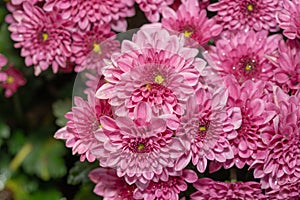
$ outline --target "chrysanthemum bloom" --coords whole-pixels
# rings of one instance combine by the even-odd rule
[[[173,167],[176,159],[181,156],[184,149],[183,145],[177,138],[173,137],[174,132],[167,128],[166,123],[164,119],[156,118],[152,117],[152,113],[150,105],[144,102],[140,102],[134,109],[134,121],[128,117],[118,117],[114,119],[107,117],[101,117],[100,120],[105,136],[101,135],[96,135],[96,138],[100,141],[106,140],[106,135],[110,141],[106,141],[103,146],[96,147],[93,152],[99,159],[101,167],[116,168],[118,177],[125,177],[126,182],[130,185],[134,183],[138,184],[138,187],[145,188],[149,182],[153,179],[154,175],[158,175],[162,174],[163,168],[169,167]]]
[[[274,66],[271,62],[267,57],[273,55],[277,49],[279,41],[282,37],[281,35],[277,34],[267,37],[268,33],[264,31],[256,33],[250,30],[248,33],[241,31],[236,34],[232,34],[228,36],[224,37],[220,39],[216,42],[216,46],[211,46],[211,50],[209,54],[212,59],[214,63],[210,65],[215,65],[216,70],[221,76],[225,76],[229,74],[233,74],[240,83],[241,83],[247,80],[268,80],[272,79],[274,72]]]
[[[133,36],[132,42],[127,40],[123,41],[121,48],[121,53],[114,54],[112,57],[112,64],[103,68],[103,74],[107,82],[97,91],[96,96],[101,99],[108,99],[110,104],[116,108],[116,114],[120,116],[132,115],[133,108],[140,102],[149,102],[154,113],[159,114],[173,114],[182,115],[184,111],[185,103],[190,95],[194,93],[194,87],[199,83],[199,79],[206,63],[203,59],[197,58],[198,50],[193,48],[184,47],[184,40],[174,35],[170,35],[166,30],[156,30],[142,29]]]
[[[94,93],[89,93],[87,96],[87,100],[82,99],[81,97],[75,96],[74,99],[74,105],[71,112],[66,113],[65,118],[68,119],[66,126],[60,129],[55,133],[54,138],[59,139],[66,140],[66,145],[68,148],[72,148],[73,154],[80,153],[80,160],[83,161],[86,159],[90,162],[92,162],[95,160],[95,156],[91,152],[93,146],[97,145],[101,145],[100,142],[95,139],[95,134],[98,132],[102,132],[100,122],[99,120],[100,116],[111,116],[111,111],[110,106],[106,101],[95,99]]]
[[[278,25],[276,21],[275,16],[276,12],[282,9],[281,6],[281,0],[276,0],[272,1],[268,0],[221,0],[215,3],[208,6],[208,11],[218,12],[216,16],[217,22],[223,25],[224,30],[238,30],[247,31],[251,30],[258,31],[264,30],[274,32],[278,31],[279,29]]]
[[[36,4],[38,2],[45,1],[43,0],[10,0],[10,3],[13,5],[20,5],[24,2],[30,2],[32,4]]]
[[[179,198],[179,193],[183,191],[186,191],[188,186],[186,182],[190,183],[194,183],[198,179],[197,175],[194,171],[185,169],[177,176],[170,176],[168,181],[150,182],[150,183],[146,189],[142,190],[138,188],[134,193],[134,197],[137,199],[143,199],[152,200],[156,199],[167,200],[178,200]]]
[[[283,33],[287,38],[292,39],[300,38],[300,2],[297,0],[283,0],[283,8],[277,12],[276,17],[278,24],[279,22],[279,27],[283,29]]]
[[[273,105],[268,98],[269,97],[265,92],[265,86],[264,82],[260,81],[255,82],[248,80],[241,85],[232,77],[228,76],[225,80],[225,84],[229,91],[228,106],[233,107],[238,107],[241,109],[242,119],[242,123],[240,127],[236,130],[237,136],[233,138],[229,138],[229,141],[234,153],[234,158],[232,159],[226,160],[226,162],[222,164],[226,169],[230,168],[234,165],[238,168],[244,168],[245,164],[250,165],[256,159],[266,154],[264,146],[262,139],[260,135],[262,129],[269,126],[276,113],[275,111],[271,109]],[[210,168],[211,171],[217,171],[211,168]],[[216,168],[216,165],[213,167]]]
[[[209,200],[230,199],[234,199],[253,200],[257,199],[261,200],[265,200],[267,199],[265,195],[263,194],[259,183],[250,181],[248,182],[221,182],[215,181],[209,178],[200,178],[199,180],[192,185],[198,190],[189,197],[193,200]]]
[[[173,5],[172,3],[169,7],[171,8],[175,11],[177,11],[179,7],[182,3],[183,0],[174,0]],[[209,0],[197,0],[197,1],[199,4],[199,8],[202,9],[206,9],[210,2]]]
[[[104,60],[110,58],[111,54],[119,51],[119,41],[115,40],[115,34],[110,30],[110,26],[108,24],[104,25],[95,26],[89,31],[83,33],[79,32],[72,33],[73,42],[71,47],[72,53],[71,60],[75,61],[77,65],[75,69],[76,73],[85,69],[96,69],[100,71],[103,66],[105,65]]]
[[[273,126],[269,126],[261,131],[262,137],[265,144],[266,151],[265,158],[257,158],[250,167],[254,168],[254,177],[259,178],[263,189],[267,188],[278,189],[283,185],[296,183],[300,181],[300,111],[299,96],[290,96],[284,93],[278,86],[274,91],[274,100],[277,107],[278,115],[274,120]]]
[[[160,14],[162,11],[162,9],[170,5],[175,1],[173,0],[135,0],[139,7],[145,14],[146,18],[151,22],[158,22],[160,18]]]
[[[12,32],[11,37],[16,42],[14,46],[17,48],[21,48],[21,56],[25,57],[25,64],[28,66],[34,65],[35,75],[39,74],[51,65],[54,73],[58,71],[59,67],[65,68],[67,59],[71,54],[71,34],[67,29],[74,27],[69,21],[63,20],[57,10],[47,13],[45,13],[42,9],[27,2],[23,2],[23,10],[18,10],[13,13],[13,16],[16,21],[9,26],[9,30]]]
[[[162,26],[167,29],[181,33],[187,38],[191,38],[193,42],[196,42],[201,45],[205,45],[210,39],[220,34],[222,30],[222,26],[217,24],[214,19],[208,19],[206,16],[206,10],[200,10],[199,5],[197,0],[184,0],[176,12],[169,7],[164,8],[162,14],[163,15],[162,22]]]
[[[8,62],[6,57],[4,55],[0,54],[0,82],[5,81],[6,81],[7,77],[7,74],[1,71],[2,70],[2,66],[3,68],[7,63]]]
[[[274,62],[276,66],[275,72],[275,76],[274,76],[276,81],[282,88],[286,93],[290,92],[294,93],[296,91],[300,89],[300,42],[297,40],[287,40],[286,44],[283,40],[279,43],[278,54],[277,58],[276,56]]]
[[[236,109],[235,119],[233,119],[231,124],[226,112],[226,104],[228,96],[228,92],[224,88],[220,88],[213,93],[204,89],[199,89],[196,93],[194,98],[190,98],[187,104],[187,114],[180,119],[180,125],[176,133],[185,145],[186,149],[185,153],[176,163],[175,169],[180,170],[186,167],[190,161],[195,165],[200,173],[203,173],[206,169],[208,160],[215,160],[219,162],[224,162],[228,159],[233,159],[233,151],[227,139],[228,133],[234,129],[240,128],[241,121],[240,110]]]
[[[5,97],[10,97],[17,91],[19,87],[25,85],[26,83],[26,79],[20,71],[16,68],[12,66],[9,66],[4,72],[6,75],[6,79],[5,81],[1,83],[1,87],[5,89]]]
[[[286,200],[299,200],[300,192],[300,181],[299,181],[295,183],[289,183],[285,185],[281,185],[278,189],[272,190],[270,190],[266,191],[266,197],[267,195],[269,199]]]
[[[136,191],[136,186],[127,184],[124,179],[117,176],[116,171],[117,170],[106,168],[98,168],[91,171],[88,176],[96,185],[93,191],[96,194],[103,197],[103,200],[134,200],[133,193],[135,189]]]
[[[127,27],[126,17],[134,16],[135,12],[133,5],[134,5],[134,0],[106,0],[108,1],[96,0],[89,1],[83,0],[47,0],[43,8],[47,11],[52,11],[56,7],[62,14],[63,19],[67,20],[72,21],[82,30],[88,30],[94,24],[99,24],[103,23],[106,24],[110,24],[113,30],[118,31],[126,31]]]

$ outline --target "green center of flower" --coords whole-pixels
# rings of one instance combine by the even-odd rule
[[[137,150],[140,151],[142,151],[145,147],[145,146],[143,143],[139,143],[137,146]]]
[[[102,50],[101,49],[100,44],[94,43],[93,46],[93,51],[99,54],[100,56],[102,54]]]
[[[50,35],[44,32],[43,34],[42,32],[42,37],[43,41],[44,41],[48,40],[49,36]]]
[[[247,10],[251,12],[252,10],[253,12],[254,8],[253,4],[249,3],[247,6]]]
[[[7,81],[8,84],[12,84],[14,82],[14,78],[12,76],[8,76],[6,81]]]
[[[102,129],[103,127],[100,123],[98,127],[100,129]]]
[[[193,31],[186,30],[185,29],[183,33],[185,37],[190,37],[193,33]]]
[[[163,83],[164,79],[162,75],[156,75],[154,81],[159,84]]]

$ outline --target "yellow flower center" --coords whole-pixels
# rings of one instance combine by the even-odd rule
[[[94,43],[93,46],[93,51],[99,54],[100,56],[102,54],[102,50],[101,49],[100,44]]]
[[[156,75],[155,80],[155,82],[159,84],[163,83],[164,79],[162,75]]]
[[[8,76],[7,78],[7,82],[8,84],[12,84],[14,82],[14,78],[12,76]]]
[[[189,37],[194,33],[191,31],[185,30],[183,34],[184,34],[185,37]]]
[[[103,126],[101,124],[98,126],[100,130],[101,128],[102,130]]]
[[[144,149],[145,147],[145,145],[141,143],[139,145],[138,143],[137,149],[140,151]]]
[[[50,36],[46,33],[42,33],[43,42],[44,41],[46,41],[49,37]]]
[[[199,127],[200,132],[201,131],[206,131],[206,126],[202,125]]]
[[[253,68],[251,64],[247,63],[245,67],[245,70],[248,71],[252,70]]]
[[[150,91],[152,88],[150,84],[146,84],[146,89]]]
[[[250,2],[247,6],[247,10],[251,12],[251,10],[252,12],[254,8],[252,4]]]

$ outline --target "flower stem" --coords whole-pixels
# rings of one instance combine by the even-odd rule
[[[236,170],[235,168],[231,168],[230,171],[230,178],[231,182],[236,182],[237,181],[237,177]]]
[[[33,147],[31,143],[27,143],[23,145],[23,146],[17,154],[13,159],[9,165],[9,167],[12,171],[16,171],[28,155],[32,150]]]

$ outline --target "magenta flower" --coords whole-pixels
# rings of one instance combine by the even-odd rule
[[[279,23],[279,27],[283,29],[283,33],[287,38],[292,39],[300,38],[300,4],[298,0],[283,0],[283,8],[280,10],[278,12],[276,16],[277,22]]]
[[[274,76],[276,81],[282,88],[286,93],[289,92],[295,93],[294,92],[300,89],[300,42],[296,40],[288,40],[286,43],[282,40],[279,44],[278,53],[279,53],[274,62],[277,68],[275,70],[275,76]]]
[[[173,4],[170,5],[169,7],[170,7],[175,11],[177,11],[179,7],[182,3],[182,2],[186,2],[186,0],[174,0]],[[197,2],[199,3],[199,7],[202,11],[202,9],[206,9],[210,2],[209,0],[197,0]]]
[[[281,10],[281,0],[276,0],[272,1],[268,0],[221,0],[215,3],[208,6],[208,11],[218,12],[216,16],[217,22],[221,24],[225,30],[238,30],[247,31],[251,30],[258,31],[264,30],[274,32],[278,31],[279,29],[278,25],[276,21],[275,16],[276,12]]]
[[[149,102],[154,113],[159,115],[164,114],[173,114],[182,115],[185,109],[185,103],[190,95],[194,93],[194,87],[198,84],[200,76],[205,66],[205,61],[199,58],[195,58],[199,50],[191,48],[184,47],[183,40],[174,35],[170,35],[167,31],[161,29],[157,30],[142,29],[133,36],[133,41],[124,41],[121,48],[121,52],[113,55],[111,64],[103,68],[103,74],[108,83],[104,84],[97,92],[95,96],[101,99],[108,99],[110,104],[116,108],[115,111],[117,115],[124,116],[128,114],[132,117],[132,113],[135,106],[140,102]]]
[[[236,199],[253,200],[257,199],[261,200],[265,200],[267,199],[265,195],[263,194],[259,183],[250,181],[248,182],[220,182],[207,178],[200,178],[199,180],[192,185],[198,190],[189,197],[193,200],[208,200],[231,199]]]
[[[93,170],[89,173],[89,177],[96,185],[94,189],[94,193],[100,196],[104,196],[103,197],[104,200],[134,200],[133,193],[136,189],[136,186],[127,184],[123,178],[119,178],[116,173],[117,172],[113,169],[105,168],[98,168]]]
[[[134,191],[134,197],[137,199],[145,199],[150,200],[159,199],[164,200],[162,199],[169,200],[178,200],[179,198],[179,193],[183,191],[186,191],[188,186],[187,186],[186,182],[190,183],[194,183],[198,179],[197,175],[194,171],[185,169],[177,176],[170,176],[168,180],[169,181],[150,182],[150,183],[146,189],[142,190],[138,188],[138,189]]]
[[[0,53],[0,82],[5,81],[6,81],[7,77],[7,74],[1,71],[2,69],[2,67],[6,66],[8,62],[6,57]]]
[[[96,147],[93,152],[100,161],[100,165],[103,167],[116,168],[118,177],[122,177],[125,176],[125,179],[128,184],[136,183],[139,187],[144,189],[153,178],[156,175],[162,174],[164,168],[169,167],[173,167],[176,159],[181,156],[184,149],[183,145],[177,138],[173,137],[173,131],[167,129],[166,123],[163,119],[157,118],[153,118],[150,106],[146,102],[142,102],[134,108],[134,120],[127,117],[119,117],[114,120],[114,119],[107,117],[101,117],[100,122],[104,132],[106,135],[96,135],[96,138],[100,141],[106,140],[106,136],[110,139],[106,141],[103,146]]]
[[[89,31],[83,33],[79,32],[72,33],[73,42],[71,48],[73,56],[72,54],[71,60],[75,61],[77,65],[75,69],[76,73],[85,69],[96,69],[101,72],[101,68],[105,65],[104,59],[109,59],[112,53],[118,52],[119,45],[119,41],[115,40],[115,35],[110,29],[110,25],[101,25],[99,26],[95,26]]]
[[[250,167],[254,169],[254,178],[260,178],[261,185],[264,189],[268,188],[277,189],[284,185],[296,183],[300,181],[300,150],[299,146],[300,134],[300,111],[299,96],[289,96],[283,92],[278,86],[274,91],[274,100],[277,107],[278,116],[272,121],[274,121],[273,125],[266,128],[262,132],[262,137],[265,144],[266,152],[264,157],[256,159]]]
[[[248,80],[241,85],[235,80],[231,77],[226,77],[225,84],[229,91],[228,105],[231,107],[238,107],[241,109],[242,117],[242,122],[241,126],[237,130],[237,136],[233,138],[229,138],[229,141],[234,153],[234,158],[226,161],[227,162],[222,165],[227,169],[234,165],[238,168],[242,168],[246,165],[251,165],[256,158],[266,153],[264,147],[262,139],[260,135],[261,131],[266,127],[270,126],[271,121],[275,116],[276,112],[270,109],[273,105],[268,98],[269,98],[268,94],[265,91],[265,83],[261,81],[254,82],[250,80]]]
[[[9,26],[9,30],[12,32],[11,37],[15,42],[15,48],[21,48],[21,56],[25,57],[25,64],[28,66],[34,65],[35,75],[39,74],[51,65],[54,73],[58,72],[59,67],[65,68],[67,59],[71,54],[71,35],[67,28],[72,28],[73,24],[68,21],[62,19],[59,13],[55,9],[53,12],[45,13],[42,9],[27,2],[23,2],[23,10],[18,10],[13,13],[13,16],[16,21]]]
[[[208,160],[215,160],[219,162],[224,162],[228,159],[233,159],[233,151],[227,139],[228,133],[234,129],[240,128],[241,118],[238,108],[236,111],[235,118],[233,123],[229,123],[230,121],[227,115],[225,106],[227,101],[228,95],[227,90],[221,88],[213,94],[205,89],[200,89],[196,91],[195,98],[190,98],[187,104],[187,114],[180,119],[180,125],[176,133],[185,145],[186,149],[185,154],[176,162],[175,170],[180,170],[185,168],[189,163],[191,159],[194,166],[197,166],[198,172],[203,173],[206,169]]]
[[[191,38],[193,40],[190,42],[196,42],[201,45],[205,45],[210,39],[220,34],[222,30],[222,26],[217,24],[214,19],[208,19],[206,16],[206,10],[200,10],[198,0],[191,0],[189,1],[185,1],[181,4],[176,12],[169,7],[165,8],[162,13],[163,14],[162,23],[163,28],[181,33],[187,38]]]
[[[279,41],[282,37],[278,34],[273,35],[268,37],[268,33],[264,31],[256,33],[250,30],[248,33],[241,31],[236,34],[231,34],[227,36],[222,37],[220,40],[216,41],[216,46],[212,46],[209,53],[214,63],[211,64],[217,71],[221,76],[225,76],[229,74],[233,74],[240,83],[250,80],[256,81],[257,80],[269,80],[273,78],[273,74],[274,66],[269,59],[267,59],[268,56],[272,56],[277,49]]]
[[[5,89],[5,97],[10,97],[17,91],[20,86],[24,86],[26,83],[26,79],[20,71],[16,68],[12,66],[9,66],[4,72],[6,75],[6,80],[0,84],[3,89]]]
[[[160,14],[162,11],[162,9],[170,5],[175,1],[173,0],[135,0],[139,7],[145,14],[146,18],[151,22],[158,22],[160,18]]]
[[[89,92],[87,102],[80,97],[74,97],[74,105],[71,112],[66,113],[65,118],[68,119],[66,126],[60,129],[55,133],[54,138],[59,139],[66,140],[66,145],[68,148],[72,148],[73,154],[80,153],[80,160],[83,161],[86,159],[90,162],[92,162],[95,160],[95,156],[91,152],[92,148],[97,145],[101,145],[101,143],[95,138],[95,134],[103,134],[101,128],[100,122],[99,120],[100,116],[111,116],[111,110],[109,106],[106,101],[95,99],[94,94]]]
[[[108,1],[96,0],[89,1],[83,0],[47,0],[43,8],[47,11],[51,11],[56,8],[62,13],[62,17],[66,20],[73,21],[82,30],[89,30],[93,24],[110,24],[113,30],[118,31],[126,31],[127,26],[126,17],[134,16],[135,12],[133,5],[135,0],[106,0]]]
[[[293,200],[299,200],[300,192],[300,183],[299,181],[295,183],[289,183],[285,185],[280,186],[278,189],[272,190],[268,190],[266,193],[266,195],[270,198],[268,199],[286,200],[286,199]]]

